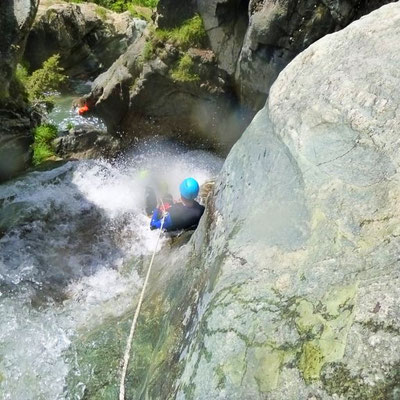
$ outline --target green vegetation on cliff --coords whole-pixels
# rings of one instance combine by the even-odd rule
[[[176,66],[170,73],[171,77],[176,81],[183,82],[195,82],[201,80],[198,74],[194,72],[194,63],[192,59],[189,54],[186,54],[180,58]]]
[[[206,44],[207,36],[202,19],[198,14],[192,18],[187,20],[180,26],[170,30],[160,29],[152,29],[147,41],[144,47],[142,55],[142,61],[149,61],[157,56],[161,58],[168,57],[168,51],[165,45],[168,43],[173,46],[179,51],[177,60],[173,63],[173,67],[170,71],[170,75],[173,80],[181,82],[190,82],[199,81],[200,77],[194,70],[195,64],[191,56],[187,51],[190,48],[204,48]]]
[[[51,141],[57,137],[57,127],[51,124],[45,124],[39,126],[35,128],[34,133],[34,144],[32,145],[33,151],[33,164],[38,165],[48,158],[54,155],[54,151],[51,145]]]
[[[171,30],[167,30],[157,29],[155,33],[156,38],[164,42],[170,42],[183,50],[185,50],[191,47],[202,47],[205,43],[207,36],[202,19],[199,15],[195,15],[194,17],[186,21],[179,27],[175,28]]]
[[[97,4],[101,6],[116,12],[122,12],[135,10],[136,7],[153,9],[158,5],[158,0],[91,0],[90,2]],[[85,0],[68,0],[71,2],[78,3],[89,2]]]
[[[26,68],[18,63],[15,76],[17,80],[24,88],[27,94],[29,101],[34,102],[52,102],[52,93],[60,89],[61,85],[67,81],[67,76],[63,73],[64,69],[59,64],[60,56],[57,54],[52,56],[44,62],[41,68],[33,72],[32,75],[29,75]]]
[[[60,55],[55,54],[43,63],[43,67],[35,71],[32,74],[28,79],[26,86],[29,98],[32,101],[43,101],[48,100],[50,93],[59,89],[62,84],[66,81],[67,77],[63,72],[65,70],[59,65]]]

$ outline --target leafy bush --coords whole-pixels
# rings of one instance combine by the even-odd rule
[[[140,6],[144,7],[153,8],[157,7],[159,0],[132,0],[131,3],[131,4]]]
[[[203,23],[202,19],[199,15],[195,15],[194,17],[186,21],[179,27],[175,28],[171,30],[163,30],[159,29],[155,31],[155,34],[158,39],[162,41],[169,41],[180,47],[185,50],[191,47],[202,47],[205,43],[207,36]]]
[[[64,69],[58,65],[60,57],[57,53],[44,62],[42,68],[35,71],[26,80],[25,87],[27,91],[29,100],[32,101],[46,101],[51,97],[51,93],[59,89],[62,84],[67,80],[67,76],[63,73]]]
[[[18,63],[15,72],[15,76],[18,81],[25,87],[26,86],[29,79],[29,75],[28,71],[26,67]]]
[[[40,164],[46,159],[54,155],[54,152],[51,145],[51,141],[57,137],[58,130],[56,126],[51,124],[45,124],[39,126],[35,128],[34,135],[34,144],[32,145],[33,151],[33,163],[35,166]]]
[[[37,166],[47,159],[53,156],[54,154],[53,150],[48,147],[41,144],[34,144],[33,147],[33,152],[34,150],[33,157],[33,165]]]
[[[200,80],[200,77],[193,70],[194,63],[191,57],[187,53],[181,57],[176,66],[171,72],[171,76],[175,81],[184,82],[195,82]]]

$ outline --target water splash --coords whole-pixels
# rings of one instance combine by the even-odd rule
[[[114,164],[104,161],[83,161],[69,162],[50,171],[30,173],[23,177],[0,186],[0,256],[0,399],[63,399],[65,382],[70,366],[64,355],[79,330],[97,326],[107,317],[123,315],[130,305],[141,284],[141,280],[135,271],[126,273],[126,265],[153,251],[158,233],[148,229],[149,219],[143,212],[143,192],[147,182],[140,172],[146,169],[150,175],[166,182],[176,199],[180,181],[190,175],[201,183],[218,173],[223,161],[207,152],[190,151],[174,144],[151,141],[145,143],[123,160]]]

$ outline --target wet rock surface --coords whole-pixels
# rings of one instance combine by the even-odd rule
[[[241,139],[236,143],[226,161],[200,225],[189,244],[169,257],[162,255],[155,270],[136,335],[133,360],[127,379],[128,395],[134,398],[215,399],[397,399],[400,393],[399,378],[400,365],[399,264],[399,157],[396,145],[400,121],[396,94],[400,77],[398,71],[400,7],[398,3],[386,6],[339,32],[313,44],[289,65],[273,85],[267,106],[259,112]],[[127,336],[128,324],[124,318],[104,325],[79,345],[78,365],[89,360],[97,366],[90,373],[78,374],[79,368],[70,374],[69,385],[74,389],[84,380],[87,399],[118,392],[118,376],[112,373],[118,354],[122,353],[121,337]],[[115,351],[105,363],[101,345],[92,348],[92,337],[104,338],[104,348],[112,347]]]
[[[61,58],[60,62],[70,77],[93,77],[110,67],[115,60],[126,51],[128,47],[142,32],[146,25],[145,21],[132,18],[128,12],[120,14],[111,11],[92,3],[84,3],[78,4],[61,2],[57,4],[42,2],[39,8],[38,14],[28,38],[26,50],[24,56],[33,70],[40,68],[43,62],[56,53],[60,54]]]

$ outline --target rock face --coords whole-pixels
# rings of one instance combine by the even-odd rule
[[[13,76],[16,65],[22,55],[25,45],[26,39],[35,16],[38,4],[37,0],[24,1],[22,0],[3,0],[0,12],[0,30],[2,38],[0,42],[0,101],[9,96],[10,84],[13,80]]]
[[[217,57],[219,66],[233,77],[242,104],[256,111],[264,106],[270,87],[284,67],[298,54],[314,42],[327,34],[337,31],[375,9],[390,2],[390,0],[362,1],[353,0],[339,1],[329,1],[309,0],[299,2],[286,0],[273,1],[247,0],[197,0],[197,9],[191,4],[179,8],[187,14],[199,12],[203,19],[210,40],[211,46]],[[174,23],[177,14],[174,7],[168,8],[170,0],[160,0],[158,11],[162,13],[165,20]]]
[[[30,166],[32,151],[30,146],[33,142],[33,137],[32,133],[33,129],[40,121],[40,115],[22,103],[14,102],[10,101],[4,104],[0,104],[0,182],[9,178],[16,173],[25,169]]]
[[[28,166],[31,158],[30,145],[33,141],[31,130],[35,122],[35,117],[24,103],[20,88],[14,77],[15,68],[24,50],[26,39],[37,9],[38,1],[4,0],[0,8],[0,74],[0,182]]]
[[[179,50],[169,43],[145,62],[143,56],[148,42],[144,36],[129,47],[128,51],[116,61],[110,69],[95,80],[88,102],[95,107],[96,113],[102,117],[106,123],[109,132],[131,141],[138,137],[161,135],[170,137],[196,146],[203,145],[213,148],[230,148],[243,130],[241,116],[235,113],[235,97],[232,91],[229,76],[217,66],[213,52],[208,50],[192,48],[186,53],[193,64],[191,68],[194,78],[184,80],[174,79],[173,72],[181,56]]]
[[[181,24],[186,20],[190,18],[196,13],[197,7],[196,0],[163,0],[158,3],[157,8],[157,15],[156,13],[157,25],[162,29],[168,29],[173,28]]]
[[[113,63],[143,31],[146,25],[145,21],[132,18],[128,12],[118,14],[92,3],[73,4],[65,3],[50,5],[46,2],[42,2],[36,19],[28,39],[25,57],[32,70],[40,68],[41,64],[52,55],[57,53],[61,54],[61,65],[65,68],[68,75],[72,77],[88,77],[95,76],[110,67]]]
[[[337,31],[375,9],[389,2],[385,0],[372,3],[367,1],[361,2],[351,0],[339,2],[309,0],[298,3],[289,1],[265,2],[255,0],[249,2],[249,24],[236,65],[235,75],[242,102],[257,110],[263,107],[270,88],[281,70],[298,54],[314,42],[329,33]],[[240,36],[234,32],[231,39],[239,40]]]
[[[398,63],[400,24],[400,5],[394,4],[382,8],[340,32],[326,37],[308,48],[284,70],[272,88],[267,106],[258,114],[244,136],[235,146],[227,160],[217,186],[208,238],[210,243],[205,264],[215,278],[197,304],[197,314],[186,349],[183,371],[178,379],[177,398],[282,399],[308,398],[331,399],[335,398],[396,399],[400,392],[400,366],[399,261],[397,256],[400,246],[398,234],[400,211],[397,203],[400,159],[397,148],[400,115],[395,93],[399,83]]]
[[[398,399],[400,394],[400,233],[398,133],[400,129],[398,98],[400,50],[400,3],[385,6],[345,29],[316,42],[289,64],[272,87],[268,103],[257,115],[241,139],[236,143],[226,161],[201,223],[192,240],[169,260],[163,255],[154,276],[135,338],[134,357],[128,376],[128,393],[131,398],[214,399],[321,399]],[[87,358],[102,365],[95,369],[97,383],[92,380],[92,366],[86,378],[79,374],[72,385],[86,385],[88,398],[101,398],[101,394],[117,392],[119,381],[106,366],[117,365],[121,352],[120,337],[127,335],[128,318],[92,333],[101,337],[105,348],[112,350],[105,366],[101,349],[93,349],[91,336],[87,334],[79,362]]]

